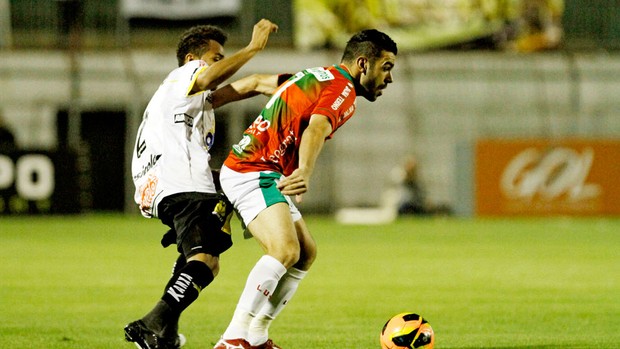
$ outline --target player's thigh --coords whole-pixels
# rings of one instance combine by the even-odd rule
[[[196,254],[201,253],[216,257],[232,246],[232,241],[229,226],[229,221],[233,209],[225,203],[225,199],[217,194],[191,192],[174,194],[167,197],[159,204],[158,209],[162,222],[171,227],[176,234],[176,242],[178,250],[188,259]],[[220,209],[226,207],[228,209]]]
[[[279,202],[263,209],[250,223],[248,227],[252,235],[267,252],[276,252],[283,249],[295,249],[299,250],[299,243],[296,229],[290,211],[289,205],[285,202]]]
[[[271,205],[281,202],[286,202],[286,199],[277,187],[277,181],[282,175],[274,172],[247,172],[243,173],[234,171],[224,166],[221,171],[220,179],[222,187],[226,195],[241,217],[246,227],[254,220],[259,213]]]

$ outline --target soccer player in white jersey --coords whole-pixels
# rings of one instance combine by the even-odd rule
[[[126,340],[143,349],[180,348],[184,343],[184,337],[178,334],[178,321],[182,311],[198,298],[199,292],[213,280],[219,269],[219,255],[232,245],[229,223],[232,208],[224,196],[219,193],[209,163],[210,157],[209,150],[213,143],[215,127],[213,110],[227,103],[262,93],[271,94],[280,80],[288,77],[254,74],[218,89],[217,86],[230,77],[256,54],[265,47],[269,37],[278,27],[264,18],[255,25],[250,44],[225,59],[223,49],[227,36],[220,28],[206,25],[193,27],[183,34],[177,48],[178,68],[172,71],[162,83],[149,102],[137,135],[132,162],[132,176],[136,187],[135,200],[144,216],[158,218],[170,228],[161,241],[164,246],[175,243],[180,254],[162,297],[151,310],[139,320],[130,323],[124,328]]]

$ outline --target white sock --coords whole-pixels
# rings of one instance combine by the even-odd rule
[[[295,293],[301,281],[308,272],[295,268],[290,268],[285,275],[281,278],[275,291],[269,301],[264,304],[258,313],[251,322],[249,327],[248,338],[249,344],[256,346],[265,343],[268,339],[268,329],[272,322],[288,303]]]
[[[222,338],[229,339],[243,338],[247,340],[250,323],[276,289],[278,282],[286,272],[286,268],[275,258],[264,254],[259,260],[249,274],[246,283],[245,287],[241,295],[232,319],[228,327],[224,333]]]

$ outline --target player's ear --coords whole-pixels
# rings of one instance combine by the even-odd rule
[[[190,53],[187,53],[185,56],[185,58],[184,63],[188,63],[189,62],[197,59],[197,58],[194,54]]]
[[[356,61],[358,68],[362,74],[366,74],[369,67],[368,66],[368,60],[366,57],[362,56],[359,56]]]

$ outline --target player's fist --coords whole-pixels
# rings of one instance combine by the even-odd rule
[[[262,50],[266,45],[270,34],[278,31],[278,26],[270,21],[266,19],[262,19],[254,25],[251,41],[249,45],[251,49],[256,50]]]

